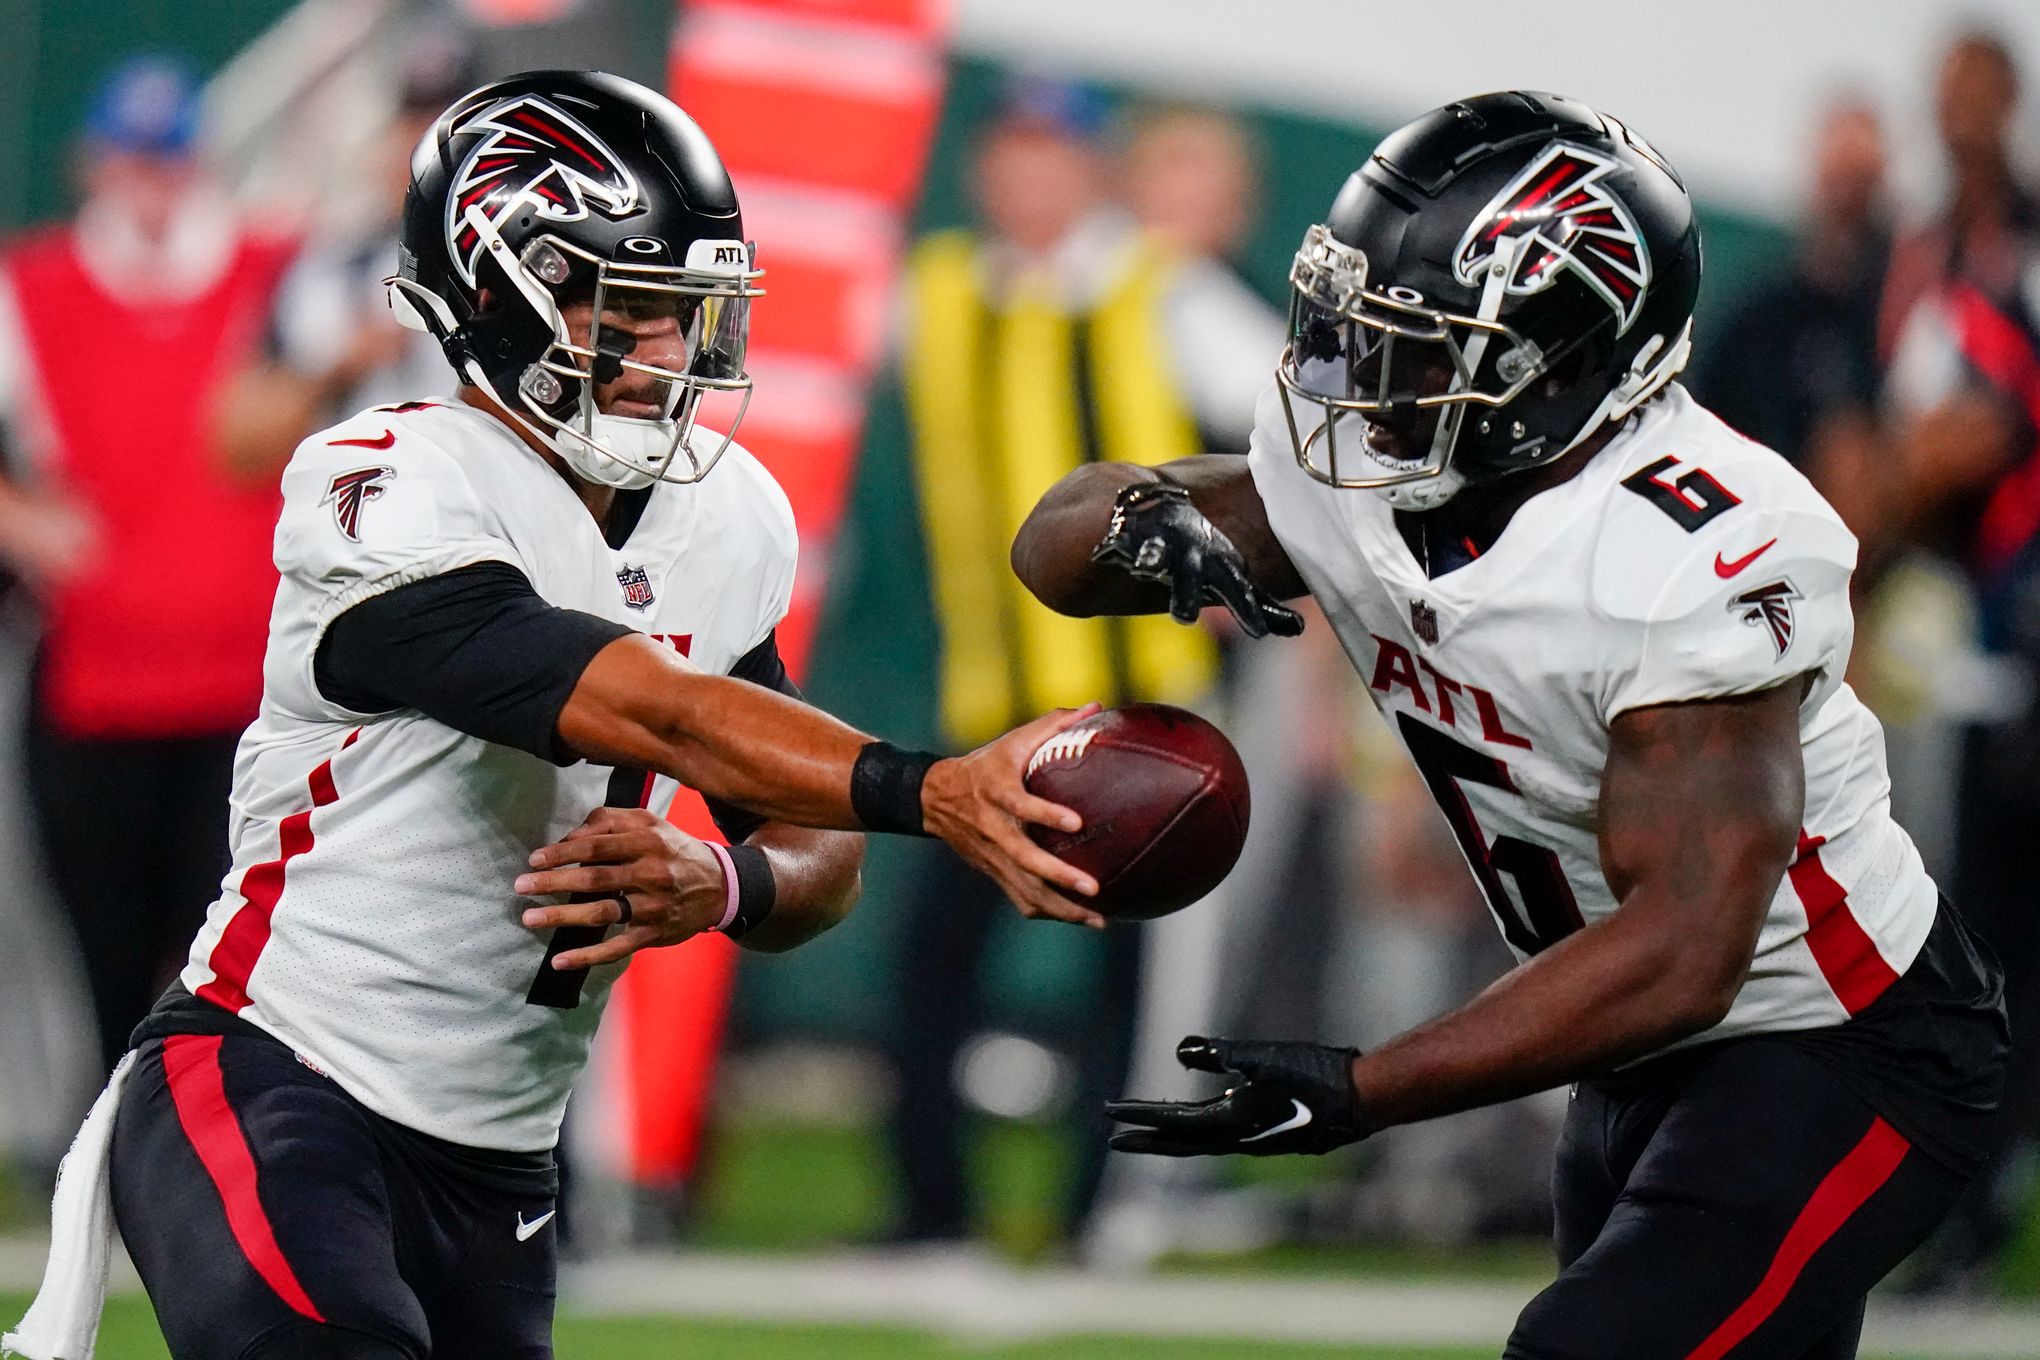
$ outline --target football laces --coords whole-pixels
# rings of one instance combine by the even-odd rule
[[[1025,770],[1026,776],[1031,776],[1046,765],[1061,761],[1073,761],[1082,757],[1100,730],[1093,726],[1079,726],[1057,734],[1043,743],[1030,758]]]

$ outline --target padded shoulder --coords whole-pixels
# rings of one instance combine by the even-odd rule
[[[1719,583],[1770,573],[1789,559],[1822,576],[1852,573],[1858,553],[1853,535],[1805,477],[1770,449],[1743,438],[1680,392],[1680,404],[1623,436],[1602,455],[1617,458],[1614,468],[1598,472],[1608,480],[1599,522],[1590,589],[1595,613],[1610,619],[1643,622],[1681,611],[1683,603],[1712,599]]]
[[[340,609],[377,591],[480,561],[500,560],[525,568],[479,489],[490,475],[508,471],[489,467],[489,460],[519,457],[522,447],[489,437],[477,414],[415,405],[398,408],[372,408],[314,435],[299,445],[281,480],[284,502],[276,534],[275,557],[279,572],[334,598]]]
[[[1610,470],[1591,571],[1593,613],[1614,628],[1602,697],[1606,717],[1628,708],[1753,692],[1803,674],[1819,674],[1818,698],[1838,687],[1854,630],[1847,591],[1858,553],[1855,538],[1805,478],[1769,450],[1743,439],[1681,394],[1684,403],[1661,422],[1646,421],[1606,452],[1620,459]]]

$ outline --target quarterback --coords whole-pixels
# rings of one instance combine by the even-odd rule
[[[1702,261],[1690,198],[1663,158],[1620,123],[1564,98],[1509,91],[1438,108],[1385,139],[1306,236],[1292,270],[1291,332],[1246,456],[1080,469],[1048,493],[1014,544],[1015,568],[1051,607],[1079,614],[1229,606],[1255,635],[1299,626],[1279,599],[1311,594],[1437,801],[1520,967],[1466,1005],[1367,1053],[1298,1042],[1185,1039],[1183,1063],[1232,1078],[1210,1102],[1117,1102],[1114,1147],[1164,1155],[1321,1152],[1383,1129],[1570,1083],[1572,1096],[1554,1174],[1559,1277],[1524,1310],[1504,1354],[1524,1360],[1828,1360],[1855,1355],[1866,1292],[1935,1225],[1985,1155],[1983,1127],[2000,1096],[2006,1042],[1999,978],[1891,818],[1881,728],[1846,685],[1854,540],[1822,497],[1778,456],[1730,431],[1679,387]]]
[[[750,454],[695,420],[705,393],[743,390],[748,309],[758,276],[729,179],[708,139],[669,101],[632,83],[593,73],[537,72],[481,88],[449,108],[415,151],[391,299],[400,320],[437,338],[463,382],[458,400],[375,407],[305,440],[285,472],[263,707],[239,746],[230,816],[233,862],[179,981],[147,1020],[66,1166],[45,1293],[10,1344],[35,1357],[89,1352],[96,1256],[65,1204],[87,1215],[102,1166],[108,1203],[178,1359],[527,1360],[551,1355],[557,1176],[551,1152],[610,985],[631,952],[719,930],[761,949],[792,947],[840,919],[856,895],[865,829],[941,835],[1033,915],[1096,920],[1057,890],[1096,892],[1090,879],[1033,847],[1022,822],[1075,825],[1075,814],[1024,793],[1023,760],[1075,715],[1050,715],[969,756],[944,761],[876,743],[798,701],[774,644],[794,576],[795,536],[786,497]],[[679,783],[705,794],[729,846],[692,840],[663,819]]]

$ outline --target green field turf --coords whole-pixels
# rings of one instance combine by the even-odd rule
[[[1500,1346],[1435,1350],[1132,1337],[1066,1338],[1011,1344],[886,1328],[787,1326],[664,1318],[567,1318],[558,1327],[561,1360],[1013,1360],[1330,1360],[1492,1360]],[[756,1123],[722,1132],[683,1241],[690,1246],[737,1252],[802,1252],[869,1238],[884,1230],[891,1190],[875,1130]],[[1547,1279],[1551,1268],[1545,1243],[1518,1241],[1447,1249],[1365,1244],[1284,1245],[1231,1257],[1201,1257],[1162,1263],[1165,1270],[1279,1277],[1344,1276],[1383,1279]],[[976,1157],[983,1177],[982,1220],[991,1238],[1011,1260],[1040,1259],[1052,1250],[1051,1187],[1061,1174],[1068,1154],[1045,1129],[989,1123],[981,1132]],[[98,1352],[99,1360],[167,1360],[145,1299],[124,1296],[111,1301]],[[0,1217],[13,1230],[40,1229],[44,1214],[39,1202],[0,1176]],[[2035,1213],[2015,1260],[2040,1261],[2040,1213]],[[0,1326],[11,1325],[26,1306],[26,1296],[0,1292]],[[1329,1168],[1313,1162],[1289,1168],[1323,1176]]]
[[[1492,1350],[1418,1350],[1258,1344],[1234,1341],[1188,1341],[1112,1337],[1062,1338],[1019,1345],[990,1345],[889,1329],[772,1326],[673,1319],[569,1319],[560,1322],[557,1339],[560,1360],[778,1360],[1163,1360],[1317,1360],[1334,1356],[1349,1360],[1470,1360],[1494,1355]],[[97,1360],[168,1360],[145,1299],[120,1296],[110,1301],[97,1350]],[[25,1296],[0,1294],[0,1314],[11,1324],[28,1304]]]
[[[560,1360],[837,1360],[1332,1360],[1492,1360],[1499,1348],[1423,1349],[1259,1343],[1245,1341],[1103,1336],[1058,1338],[1021,1344],[993,1344],[893,1329],[770,1325],[653,1318],[565,1319],[558,1326],[557,1347]],[[97,1350],[97,1360],[168,1360],[145,1299],[123,1295],[110,1301]],[[0,1326],[11,1325],[28,1303],[25,1295],[0,1293]]]

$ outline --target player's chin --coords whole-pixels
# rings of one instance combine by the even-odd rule
[[[1389,425],[1368,422],[1364,437],[1365,451],[1372,460],[1394,471],[1415,471],[1423,466],[1436,429],[1437,415],[1433,413],[1413,425]]]

